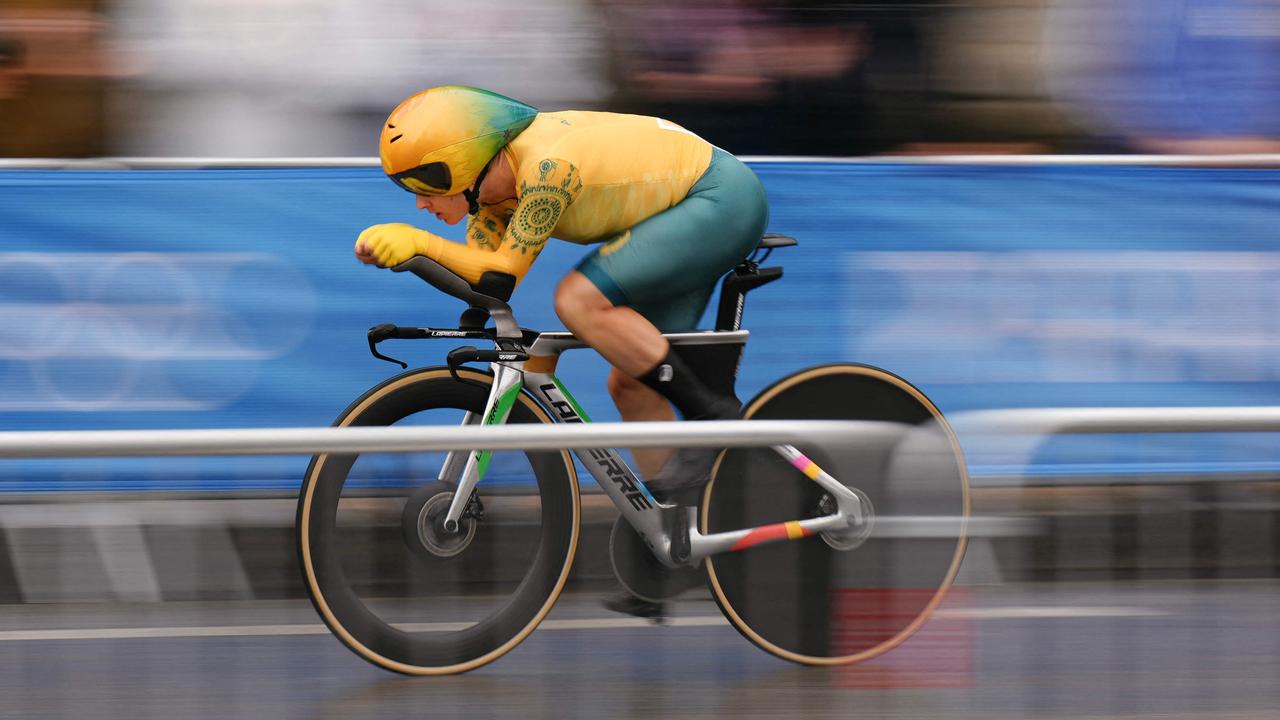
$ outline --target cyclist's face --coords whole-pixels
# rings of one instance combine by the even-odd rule
[[[456,224],[466,217],[469,206],[464,196],[460,193],[455,195],[441,196],[417,195],[417,209],[431,211],[439,219],[450,225]]]

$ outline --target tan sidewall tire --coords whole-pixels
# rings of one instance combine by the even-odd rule
[[[328,455],[324,454],[314,456],[305,478],[300,498],[296,531],[304,579],[314,605],[328,627],[346,646],[371,663],[395,672],[412,675],[442,675],[462,673],[480,667],[497,659],[511,650],[527,637],[547,615],[563,590],[573,564],[580,536],[581,509],[577,478],[571,455],[566,451],[561,451],[573,499],[572,530],[568,553],[553,591],[530,623],[495,650],[466,662],[446,666],[426,667],[405,664],[384,656],[365,646],[344,627],[328,606],[317,581],[314,560],[311,553],[310,516],[315,486]],[[399,375],[372,389],[345,411],[334,425],[338,427],[348,426],[376,401],[419,382],[452,379],[447,368],[430,368]],[[521,391],[517,399],[541,422],[550,424],[554,421],[526,392]],[[493,376],[463,367],[458,374],[476,382],[491,383]]]
[[[861,662],[878,656],[898,646],[916,632],[929,618],[943,600],[954,581],[967,548],[967,525],[971,507],[968,474],[961,448],[951,428],[935,405],[917,389],[901,378],[875,367],[853,364],[837,364],[817,367],[801,371],[784,378],[765,390],[744,408],[744,418],[750,418],[769,401],[779,394],[808,380],[833,374],[848,373],[877,378],[907,392],[925,407],[945,430],[957,461],[962,482],[962,520],[960,537],[950,567],[937,591],[917,617],[893,637],[870,649],[846,656],[824,657],[798,654],[771,643],[748,625],[728,600],[717,576],[713,556],[705,559],[709,585],[717,603],[727,618],[742,634],[764,650],[789,661],[810,665],[841,665]],[[710,501],[723,454],[712,470],[711,479],[704,490],[699,532],[708,533]]]

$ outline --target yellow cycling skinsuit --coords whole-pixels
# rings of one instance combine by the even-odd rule
[[[412,247],[378,259],[392,265],[417,253],[432,258],[475,285],[487,270],[508,273],[521,280],[550,237],[598,247],[576,267],[616,305],[631,305],[664,331],[693,330],[719,278],[754,248],[767,223],[767,200],[758,178],[737,159],[677,125],[659,118],[598,112],[566,111],[543,113],[501,150],[515,172],[517,197],[482,209],[468,220],[465,246],[407,226],[373,226],[365,234],[384,228],[413,236]]]

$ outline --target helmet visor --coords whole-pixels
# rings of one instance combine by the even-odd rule
[[[449,167],[443,162],[433,162],[428,164],[420,166],[389,176],[397,185],[410,192],[421,195],[446,195],[451,187],[452,179]]]

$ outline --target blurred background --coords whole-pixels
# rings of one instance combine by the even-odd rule
[[[461,677],[422,682],[386,676],[341,648],[308,606],[293,547],[293,512],[307,457],[0,460],[0,717],[384,717],[430,710],[432,717],[521,716],[1136,718],[1273,718],[1280,703],[1280,431],[1207,421],[1188,432],[1152,432],[1170,409],[1220,408],[1227,419],[1280,406],[1280,0],[985,0],[918,2],[707,0],[112,0],[0,0],[0,431],[326,426],[361,392],[399,370],[369,357],[364,332],[377,322],[453,327],[461,305],[410,278],[360,266],[348,253],[356,235],[370,223],[408,221],[457,240],[459,230],[422,217],[376,167],[376,134],[391,106],[418,89],[443,83],[477,84],[539,106],[656,114],[749,159],[770,195],[770,229],[800,239],[771,257],[787,277],[750,295],[744,323],[753,332],[737,387],[746,400],[787,371],[851,359],[885,367],[919,385],[953,421],[967,459],[977,523],[956,590],[921,634],[878,660],[851,668],[796,668],[757,651],[725,626],[700,590],[678,608],[688,626],[542,630],[490,668]],[[613,589],[607,547],[612,510],[583,471],[586,517],[571,587],[553,616],[607,621],[597,599]],[[549,301],[557,280],[582,257],[581,247],[552,242],[512,300],[522,325],[558,329]],[[1062,433],[1009,412],[1075,409],[1139,413],[1130,433]],[[558,370],[594,420],[615,420],[599,358],[570,353]],[[384,344],[383,351],[417,365],[438,364],[449,343]],[[385,458],[372,482],[414,482],[415,459]],[[375,575],[388,548],[371,540],[355,553]]]
[[[739,0],[548,0],[534,4],[505,0],[452,3],[403,0],[8,0],[0,11],[0,155],[18,157],[154,156],[367,156],[373,147],[368,128],[386,115],[389,100],[438,83],[476,84],[515,96],[544,109],[585,108],[654,114],[677,121],[735,153],[840,156],[890,152],[1275,152],[1280,103],[1276,66],[1280,43],[1275,6],[1270,0],[998,0],[898,2]]]

